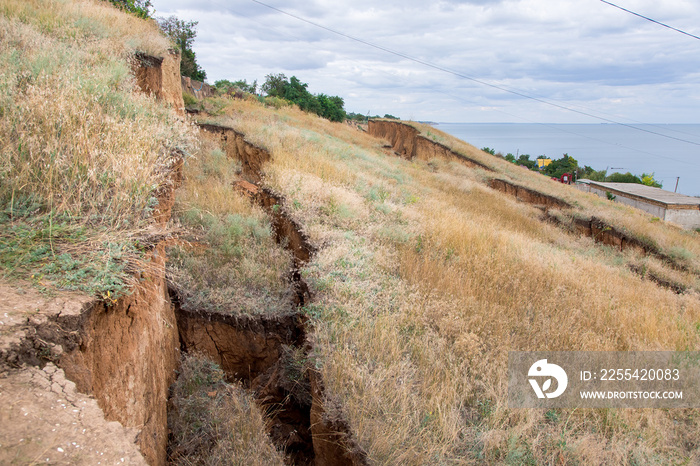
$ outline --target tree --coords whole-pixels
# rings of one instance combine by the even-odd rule
[[[610,182],[629,183],[633,183],[642,184],[641,179],[637,176],[629,172],[623,174],[621,173],[615,172],[606,177],[605,181]]]
[[[578,164],[577,160],[565,153],[561,159],[554,160],[541,171],[548,175],[553,177],[560,178],[564,173],[568,173],[572,174],[577,172],[578,168]]]
[[[197,64],[195,52],[191,49],[197,33],[196,31],[197,21],[187,21],[181,20],[174,15],[167,18],[158,18],[157,22],[163,32],[177,45],[181,52],[181,64],[180,71],[182,76],[189,77],[198,81],[204,81],[206,78],[206,72]]]
[[[152,6],[151,0],[109,0],[112,4],[123,10],[133,14],[143,19],[150,18],[150,10],[149,10]]]
[[[577,179],[589,179],[593,181],[605,181],[607,174],[606,170],[597,171],[591,167],[586,165],[582,168],[578,168],[576,173]]]
[[[313,95],[308,90],[308,84],[300,81],[297,77],[293,76],[287,80],[285,74],[267,74],[265,83],[261,87],[262,91],[271,96],[285,99],[298,105],[301,110],[311,112],[329,120],[341,122],[346,118],[346,113],[344,109],[344,100],[338,96],[328,96],[324,94]]]
[[[277,74],[270,74],[266,76],[266,80],[261,87],[262,91],[269,96],[284,98],[286,88],[289,84],[289,82],[284,74],[281,73]]]
[[[255,94],[257,90],[257,80],[255,80],[249,85],[245,79],[232,82],[229,80],[224,79],[215,81],[214,86],[218,89],[223,92],[227,92],[231,89],[237,89],[243,92],[246,92],[251,94]]]
[[[515,162],[517,164],[521,166],[523,166],[531,170],[536,170],[537,164],[537,162],[533,160],[530,160],[530,155],[528,154],[521,154]]]
[[[662,188],[662,183],[661,183],[654,179],[654,174],[653,172],[650,174],[642,173],[641,178],[641,183],[645,185],[660,188]]]

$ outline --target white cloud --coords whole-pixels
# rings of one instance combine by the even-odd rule
[[[700,99],[697,66],[700,61],[700,42],[597,1],[563,0],[555,2],[543,0],[458,0],[431,2],[415,0],[293,1],[265,0],[273,6],[320,25],[473,78],[567,106],[584,106],[589,113],[653,122],[696,122]],[[180,18],[199,21],[195,52],[210,79],[257,79],[261,83],[267,74],[281,72],[308,82],[310,91],[343,96],[349,111],[381,113],[440,121],[514,121],[593,122],[597,120],[546,105],[445,73],[338,35],[247,0],[153,0],[159,15],[175,14]],[[656,0],[618,0],[621,5],[698,35],[700,30],[695,21],[700,15],[700,4],[694,0],[663,2]]]

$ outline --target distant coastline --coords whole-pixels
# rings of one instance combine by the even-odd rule
[[[532,158],[542,155],[559,159],[565,152],[577,160],[580,166],[588,165],[599,170],[639,173],[655,172],[655,178],[663,183],[663,188],[672,191],[679,176],[678,193],[700,197],[700,124],[680,124],[638,125],[643,131],[636,130],[625,126],[605,123],[581,124],[488,123],[451,123],[439,122],[440,129],[477,147],[490,147],[501,153],[530,154]]]

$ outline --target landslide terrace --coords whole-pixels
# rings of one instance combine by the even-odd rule
[[[285,107],[274,109],[255,99],[207,98],[196,121],[177,119],[179,103],[169,60],[174,58],[152,27],[96,1],[48,2],[41,8],[32,2],[8,1],[2,5],[0,24],[2,75],[2,182],[0,318],[1,417],[0,454],[1,461],[93,463],[100,461],[159,464],[196,462],[253,464],[638,463],[693,463],[699,461],[697,410],[512,410],[507,407],[506,357],[511,350],[696,350],[700,347],[699,235],[658,222],[646,214],[582,193],[485,153],[434,128],[411,122],[371,121],[366,132]],[[74,85],[89,77],[91,86]]]

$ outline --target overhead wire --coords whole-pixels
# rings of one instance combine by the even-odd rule
[[[587,112],[575,109],[540,98],[529,95],[523,92],[488,82],[430,62],[388,48],[360,38],[355,37],[309,20],[258,0],[251,0],[252,2],[298,20],[340,36],[399,57],[409,60],[427,67],[490,87],[505,92],[530,100],[602,121],[634,129],[635,130],[652,134],[662,137],[698,146],[700,146],[700,143],[654,131],[600,116]]]
[[[669,25],[651,18],[635,12],[626,8],[620,6],[606,0],[600,0],[601,2],[609,5],[631,14],[651,22],[662,26],[680,33],[695,39],[700,40],[700,37]]]
[[[687,161],[668,156],[656,154],[650,152],[625,145],[611,142],[607,140],[580,133],[563,127],[535,121],[500,109],[493,109],[495,111],[522,121],[541,126],[557,131],[573,135],[578,137],[616,146],[639,153],[677,162],[685,164],[690,164]],[[238,10],[229,8],[230,11],[259,25],[274,31],[281,36],[297,40],[303,40],[303,37],[288,31],[283,32],[267,23],[258,20]],[[474,101],[464,98],[464,96],[438,89],[433,89],[432,92],[436,92],[442,94],[455,100],[470,104],[477,104]],[[374,71],[381,73],[394,78],[396,76],[380,68],[374,68]],[[349,58],[347,60],[360,64],[358,60]]]

